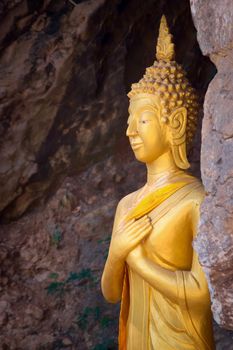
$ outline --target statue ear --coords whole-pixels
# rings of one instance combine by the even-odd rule
[[[190,167],[190,165],[187,159],[186,148],[186,135],[187,115],[187,111],[185,107],[179,107],[173,111],[169,117],[170,137],[170,141],[172,152],[175,162],[178,167],[182,169],[186,169]]]

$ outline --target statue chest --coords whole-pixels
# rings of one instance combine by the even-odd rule
[[[151,260],[162,267],[173,270],[181,269],[182,270],[188,270],[191,268],[193,252],[192,243],[193,237],[190,216],[184,211],[175,211],[170,212],[165,215],[157,222],[153,226],[153,230],[150,235],[143,244],[145,255]]]

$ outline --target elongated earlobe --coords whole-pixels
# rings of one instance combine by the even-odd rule
[[[174,159],[175,162],[178,167],[182,169],[186,169],[190,167],[190,165],[187,159],[186,148],[186,135],[187,115],[187,111],[185,107],[181,107],[173,111],[169,117],[170,136],[170,140],[171,148]]]

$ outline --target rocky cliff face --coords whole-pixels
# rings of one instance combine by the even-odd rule
[[[233,274],[232,270],[233,262],[233,212],[232,199],[233,177],[233,122],[232,118],[233,104],[233,91],[232,87],[233,75],[232,69],[233,55],[232,43],[233,37],[233,2],[225,0],[220,2],[216,1],[207,2],[200,0],[192,0],[191,6],[194,22],[197,29],[197,38],[203,53],[209,56],[216,66],[218,71],[211,83],[206,94],[204,106],[204,117],[202,131],[201,164],[202,179],[207,193],[202,209],[200,232],[196,244],[200,259],[209,278],[209,283],[212,297],[215,320],[221,325],[233,330]]]
[[[153,62],[155,40],[162,8],[166,8],[177,43],[177,56],[179,61],[184,64],[191,78],[202,94],[210,77],[209,65],[198,50],[194,30],[189,28],[190,16],[186,18],[184,14],[188,6],[187,1],[124,1],[78,1],[75,7],[71,1],[48,1],[4,1],[1,9],[0,40],[1,54],[0,59],[1,81],[0,99],[1,141],[0,155],[1,159],[0,183],[5,185],[0,186],[0,211],[4,219],[18,218],[31,206],[51,193],[59,186],[60,181],[67,173],[77,173],[88,164],[102,158],[107,153],[111,154],[118,139],[123,133],[127,107],[126,93],[131,83],[141,76],[145,68]]]
[[[104,5],[104,1],[91,1],[80,3],[77,7],[68,2],[60,1],[39,1],[36,6],[34,1],[20,1],[9,9],[4,9],[1,25],[2,53],[0,61],[1,73],[1,160],[1,184],[1,210],[5,218],[14,218],[19,216],[38,199],[44,198],[59,185],[61,178],[70,171],[77,172],[87,163],[102,156],[102,153],[111,150],[121,130],[121,123],[126,107],[126,100],[123,88],[123,63],[125,56],[125,48],[120,44],[126,32],[119,21],[120,28],[113,33],[114,13],[114,5]],[[112,22],[106,17],[107,13],[113,16]]]
[[[0,116],[1,124],[0,159],[0,207],[2,222],[0,234],[1,287],[0,292],[0,343],[3,350],[14,349],[32,350],[47,349],[116,349],[118,307],[106,304],[101,296],[99,282],[107,252],[115,208],[119,199],[142,184],[144,179],[144,169],[133,160],[124,133],[127,116],[127,100],[126,95],[131,83],[137,81],[154,59],[155,44],[161,13],[165,13],[174,36],[177,52],[177,59],[187,71],[190,79],[203,100],[207,86],[215,73],[215,67],[199,50],[190,12],[189,2],[184,0],[95,0],[83,1],[43,0],[39,1],[5,0],[0,5],[0,66],[1,74],[0,95],[1,103]],[[193,171],[198,175],[200,139],[198,135],[191,156]],[[217,330],[218,349],[230,349],[230,338]],[[207,189],[212,194],[212,189],[205,178]],[[210,144],[212,131],[205,138]],[[193,13],[198,32],[198,20]],[[201,246],[199,242],[199,250],[203,257]],[[213,237],[207,235],[209,243]],[[221,121],[216,113],[216,121]]]

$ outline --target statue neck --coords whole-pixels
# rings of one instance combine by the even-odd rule
[[[176,165],[174,161],[174,159],[170,150],[169,151],[160,156],[159,158],[152,162],[146,164],[147,168],[147,185],[150,185],[148,186],[154,185],[159,179],[159,183],[163,178],[164,180],[164,184],[169,180],[170,176],[174,174],[174,172],[180,171],[180,170]]]

